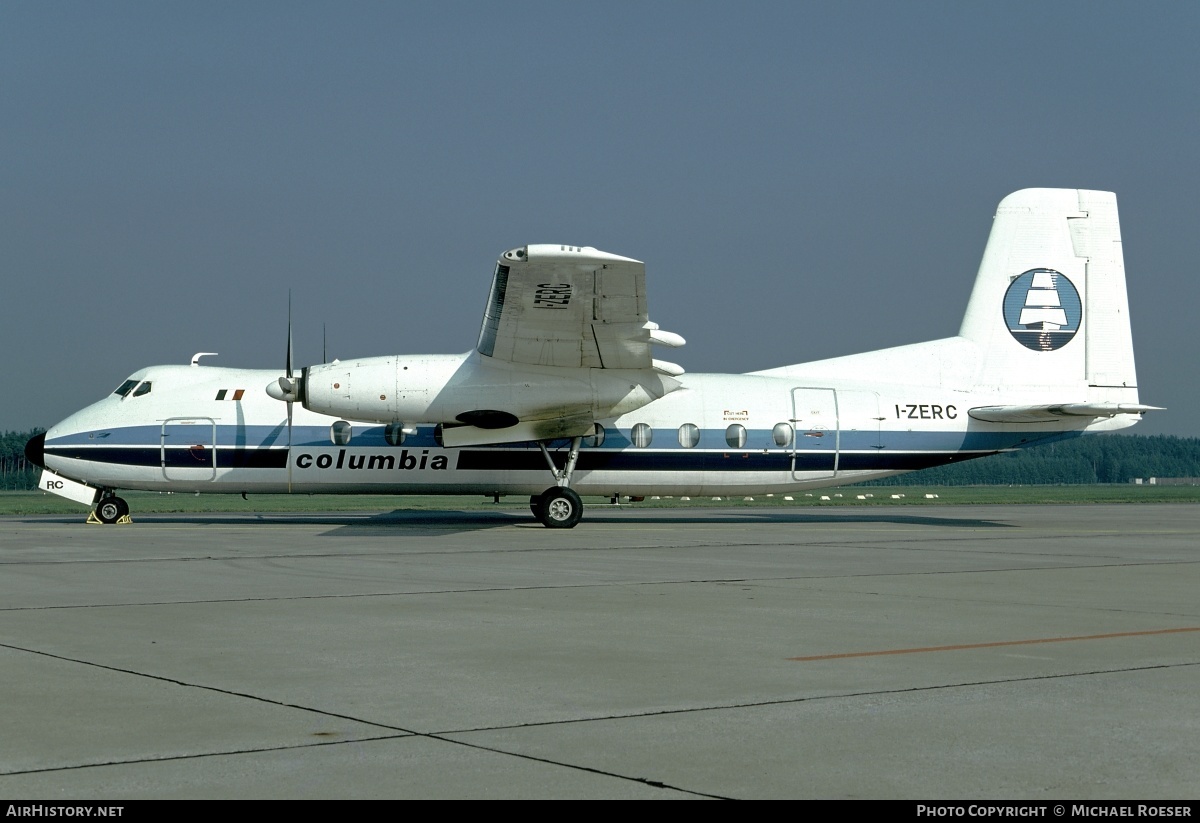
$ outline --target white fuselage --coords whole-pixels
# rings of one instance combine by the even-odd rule
[[[49,429],[44,443],[47,469],[98,488],[227,493],[537,494],[555,483],[544,455],[535,443],[442,448],[439,428],[425,424],[364,422],[316,414],[294,403],[290,442],[286,405],[269,397],[263,387],[279,377],[278,371],[159,365],[130,376],[149,391],[110,395]],[[1032,427],[971,420],[966,409],[996,401],[994,396],[912,384],[864,386],[835,380],[817,370],[810,374],[682,375],[678,389],[629,413],[601,421],[604,437],[585,439],[570,486],[582,495],[687,495],[760,494],[859,481],[1025,446],[1039,440],[1128,425],[1134,420],[1066,421]],[[569,442],[562,439],[549,447],[561,470]]]

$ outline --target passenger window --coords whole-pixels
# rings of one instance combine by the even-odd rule
[[[685,448],[692,448],[697,445],[699,438],[699,429],[697,425],[689,423],[685,423],[680,426],[678,432],[678,440],[681,446]]]
[[[775,444],[780,447],[786,447],[791,444],[793,436],[793,430],[790,424],[786,423],[778,423],[773,427],[772,436]]]
[[[648,424],[640,423],[634,426],[631,431],[631,437],[634,445],[640,448],[648,447],[652,440],[653,433],[651,428]]]
[[[151,381],[143,381],[133,392],[133,396],[136,397],[150,393],[152,386]]]
[[[747,433],[745,427],[739,424],[732,424],[727,428],[725,437],[727,444],[733,448],[741,448],[745,447],[747,440]]]
[[[347,445],[350,441],[352,434],[352,428],[351,424],[345,421],[337,421],[330,426],[330,436],[331,440],[334,445]]]
[[[597,422],[594,426],[594,430],[593,435],[585,436],[582,441],[582,445],[588,447],[598,447],[602,445],[605,439],[605,428]]]
[[[405,439],[405,434],[403,430],[403,423],[397,423],[388,424],[385,429],[385,439],[388,444],[394,446],[398,446],[403,444]]]
[[[138,381],[130,379],[123,382],[113,393],[123,397],[128,396],[132,389],[137,385]]]

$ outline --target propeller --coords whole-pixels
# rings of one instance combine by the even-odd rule
[[[292,491],[292,462],[291,458],[293,415],[293,403],[301,398],[303,379],[295,376],[293,364],[293,344],[291,295],[289,290],[288,309],[288,325],[286,359],[286,374],[266,386],[266,392],[271,398],[287,403],[287,439],[288,453],[287,457],[288,493]]]
[[[291,294],[289,289],[288,314],[288,332],[286,358],[286,375],[280,382],[280,387],[284,389],[288,398],[286,402],[287,416],[287,468],[288,494],[292,493],[292,461],[291,457],[293,418],[293,407],[294,397],[298,394],[293,369],[293,340]]]

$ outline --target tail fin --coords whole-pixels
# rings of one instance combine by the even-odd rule
[[[1138,397],[1116,197],[1110,192],[1069,189],[1026,189],[1007,196],[999,206],[959,335],[975,343],[981,356],[975,382],[978,389],[1053,389],[1055,398],[1136,404]]]
[[[813,382],[849,378],[864,384],[936,385],[970,394],[974,400],[993,403],[968,410],[973,419],[998,423],[1042,423],[1074,418],[1080,428],[1121,428],[1137,421],[1132,417],[1156,408],[1139,404],[1116,197],[1110,192],[1068,189],[1028,189],[1013,193],[1000,202],[960,331],[955,337],[757,372]]]

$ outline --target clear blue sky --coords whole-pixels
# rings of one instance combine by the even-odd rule
[[[723,2],[72,2],[0,1],[0,259],[4,369],[0,430],[46,426],[108,393],[135,368],[216,350],[215,366],[283,367],[288,290],[293,294],[298,364],[320,361],[323,324],[331,357],[468,350],[474,345],[496,255],[530,241],[590,245],[647,262],[651,318],[689,340],[672,358],[691,371],[746,371],[952,335],[958,327],[996,205],[1006,193],[1029,186],[1087,187],[1118,192],[1142,402],[1169,407],[1133,431],[1200,436],[1200,365],[1197,358],[1200,158],[1200,3]]]

